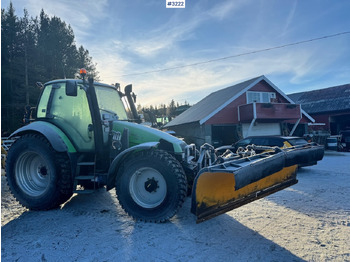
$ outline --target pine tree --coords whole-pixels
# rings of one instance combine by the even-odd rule
[[[16,120],[17,115],[16,114],[17,108],[16,104],[18,79],[16,79],[19,73],[18,59],[19,55],[19,50],[18,46],[19,42],[18,36],[19,26],[18,20],[11,2],[6,12],[3,8],[1,14],[1,43],[2,55],[1,59],[2,67],[1,73],[2,103],[2,129],[7,132],[11,131],[10,127],[19,124]]]
[[[22,125],[22,120],[24,108],[27,104],[35,105],[41,91],[35,85],[36,81],[45,82],[55,79],[64,78],[74,78],[80,67],[85,67],[94,78],[98,80],[98,73],[90,55],[88,51],[82,46],[77,49],[73,29],[58,17],[49,17],[42,9],[39,16],[35,18],[29,17],[27,10],[24,10],[24,14],[22,18],[18,18],[15,14],[16,13],[11,2],[7,10],[1,8],[1,64],[2,68],[1,73],[1,101],[2,111],[1,115],[2,127],[2,132],[9,132],[13,131]]]

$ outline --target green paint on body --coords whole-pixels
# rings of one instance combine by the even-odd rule
[[[173,136],[165,132],[146,126],[129,122],[123,121],[115,121],[113,124],[113,129],[122,133],[125,128],[129,129],[129,145],[130,147],[144,143],[149,142],[158,142],[162,139],[172,144],[175,154],[179,154],[183,153],[186,143],[180,139]]]
[[[63,131],[54,125],[48,122],[41,121],[37,121],[34,123],[39,123],[43,125],[45,125],[54,130],[60,137],[63,141],[67,147],[67,149],[69,153],[75,153],[77,152],[74,146],[71,142],[69,138],[63,133]]]

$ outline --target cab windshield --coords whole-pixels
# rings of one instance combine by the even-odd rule
[[[99,106],[100,110],[107,111],[105,112],[115,113],[118,117],[119,120],[128,120],[127,114],[122,101],[117,91],[114,89],[110,87],[95,85],[96,93]]]

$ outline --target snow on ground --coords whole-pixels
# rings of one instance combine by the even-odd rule
[[[2,173],[1,180],[1,261],[216,261],[350,261],[350,153],[329,152],[318,165],[301,169],[298,173],[299,183],[289,188],[200,224],[195,224],[195,217],[190,212],[190,198],[188,198],[177,216],[167,223],[161,224],[153,224],[134,221],[123,212],[116,199],[114,190],[107,192],[102,189],[92,195],[74,195],[61,209],[39,212],[31,212],[20,206],[10,194]]]

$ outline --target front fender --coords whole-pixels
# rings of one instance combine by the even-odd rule
[[[115,180],[117,173],[117,171],[122,163],[125,159],[136,151],[143,150],[152,149],[150,148],[155,148],[158,146],[159,142],[146,142],[148,143],[143,143],[129,148],[117,155],[110,166],[108,173],[107,184],[107,191],[115,187]]]
[[[52,124],[47,122],[41,121],[37,121],[29,124],[21,128],[20,128],[10,135],[10,137],[21,136],[27,133],[34,133],[32,132],[38,133],[44,136],[50,143],[54,149],[58,152],[64,152],[75,153],[76,151],[75,147],[73,145],[69,139],[59,128]]]

